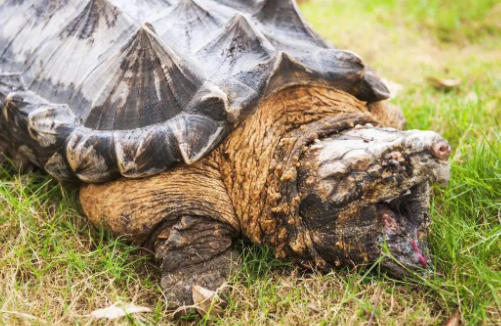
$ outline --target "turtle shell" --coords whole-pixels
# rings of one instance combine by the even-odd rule
[[[294,2],[290,0],[4,0],[0,6],[0,101],[2,106],[1,131],[35,163],[60,180],[79,179],[86,182],[102,182],[122,176],[133,178],[155,174],[181,163],[191,164],[206,155],[231,132],[233,126],[254,111],[262,99],[283,88],[297,84],[326,83],[368,102],[378,101],[388,97],[388,89],[355,53],[336,49],[320,38],[304,20]]]

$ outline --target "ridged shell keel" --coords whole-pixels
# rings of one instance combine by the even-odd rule
[[[129,130],[148,126],[167,121],[183,111],[189,104],[203,83],[203,76],[194,70],[195,66],[187,63],[158,39],[146,28],[141,28],[122,49],[122,50],[103,63],[103,69],[99,69],[89,76],[87,83],[95,83],[102,80],[101,87],[95,97],[92,108],[85,122],[86,127],[98,130]]]
[[[231,76],[245,70],[253,69],[257,65],[268,60],[275,55],[276,50],[272,45],[259,30],[255,29],[245,16],[237,14],[228,23],[220,34],[215,37],[212,41],[196,53],[198,60],[212,63],[207,69],[210,77],[220,77]]]
[[[337,88],[351,94],[356,93],[363,80],[365,71],[365,66],[362,60],[355,54],[349,51],[332,50],[324,50],[325,52],[318,56],[314,55],[308,58],[303,57],[298,59],[292,57],[286,53],[282,52],[275,64],[274,70],[265,95],[268,96],[282,89],[293,85],[324,84]],[[310,63],[313,69],[308,69],[306,65],[300,62],[301,59]],[[323,62],[329,62],[328,65],[323,66]],[[326,69],[319,69],[319,67],[329,67]]]
[[[260,21],[265,27],[266,33],[274,37],[291,39],[297,43],[305,43],[311,46],[317,46],[322,48],[327,47],[327,43],[320,38],[313,30],[309,24],[305,20],[302,16],[294,1],[288,0],[263,0],[259,10],[255,15],[256,19]]]
[[[248,13],[254,13],[262,2],[264,0],[247,0],[243,1],[227,0],[216,0],[220,3],[231,8]]]
[[[159,16],[166,12],[171,6],[175,4],[178,0],[113,0],[109,0],[110,3],[118,8],[126,14],[133,19],[139,24],[144,24],[148,22],[152,21],[152,17]]]
[[[222,32],[209,43],[197,52],[196,56],[199,61],[210,63],[210,67],[206,69],[209,78],[215,81],[229,95],[230,107],[229,118],[230,122],[236,122],[251,110],[249,108],[256,105],[258,100],[262,97],[265,88],[272,72],[273,62],[276,56],[276,50],[258,29],[254,28],[252,23],[243,15],[237,14],[227,23]]]
[[[7,98],[0,121],[0,136],[10,138],[21,152],[56,178],[64,181],[78,179],[87,182],[102,182],[122,176],[133,178],[155,174],[179,164],[191,164],[204,157],[226,138],[234,125],[246,119],[267,96],[289,86],[324,84],[345,91],[368,103],[389,97],[386,87],[355,53],[335,49],[317,35],[301,15],[293,0],[7,0],[0,3],[0,103]]]
[[[168,13],[157,19],[152,21],[152,25],[157,33],[166,43],[170,44],[172,48],[176,48],[177,52],[189,57],[199,49],[218,32],[225,22],[224,16],[215,10],[210,10],[202,5],[208,1],[192,0],[180,0]]]
[[[113,60],[124,48],[138,30],[135,22],[125,14],[105,0],[89,0],[85,6],[79,4],[80,8],[57,35],[46,41],[37,49],[33,59],[28,61],[23,77],[26,88],[55,103],[67,103],[81,119],[85,120],[92,105],[101,95],[102,86],[115,77],[106,64]]]

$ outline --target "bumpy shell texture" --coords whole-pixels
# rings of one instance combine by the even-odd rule
[[[35,163],[60,180],[79,179],[86,182],[102,182],[122,176],[133,178],[155,174],[181,163],[193,163],[206,155],[230,133],[233,125],[244,119],[255,110],[262,99],[290,85],[324,83],[338,88],[370,103],[389,97],[388,91],[384,85],[355,53],[335,49],[320,38],[303,19],[295,3],[290,0],[2,0],[0,4],[0,104],[2,108],[0,136],[7,137]]]

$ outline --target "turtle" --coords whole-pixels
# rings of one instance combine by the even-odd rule
[[[34,165],[61,182],[78,186],[82,212],[94,223],[146,249],[160,262],[162,273],[160,285],[170,307],[185,307],[201,301],[196,298],[220,289],[240,263],[233,241],[240,236],[272,249],[277,258],[287,258],[307,268],[328,271],[349,267],[357,270],[378,263],[380,270],[394,277],[403,277],[411,271],[425,272],[430,269],[431,255],[427,240],[431,183],[448,183],[450,144],[435,131],[403,130],[406,122],[400,110],[389,103],[390,92],[383,81],[356,53],[336,48],[312,29],[293,0],[4,0],[0,6],[0,145],[3,161],[8,157],[20,166]]]

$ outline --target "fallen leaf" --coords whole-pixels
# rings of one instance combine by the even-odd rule
[[[100,309],[93,311],[90,315],[91,318],[96,319],[102,319],[107,318],[105,319],[111,320],[126,316],[127,315],[138,313],[151,313],[152,311],[150,308],[137,306],[132,304],[120,304],[116,303],[107,308]]]
[[[477,103],[479,99],[478,100],[478,96],[475,92],[471,92],[467,94],[465,98],[466,102],[473,103]]]
[[[444,326],[456,326],[460,325],[460,320],[459,311],[456,311],[452,317],[443,324],[441,325]]]
[[[427,82],[434,88],[438,90],[443,90],[445,91],[450,90],[457,87],[461,85],[462,81],[460,78],[448,79],[441,79],[434,77],[429,77],[427,78]]]
[[[221,315],[222,311],[218,305],[212,305],[214,299],[218,298],[217,297],[215,292],[197,285],[193,285],[192,288],[192,294],[193,300],[196,306],[198,313],[202,316],[210,312],[210,315],[217,316]]]
[[[306,307],[316,312],[320,312],[320,310],[314,303],[310,302],[311,303],[308,303]]]

